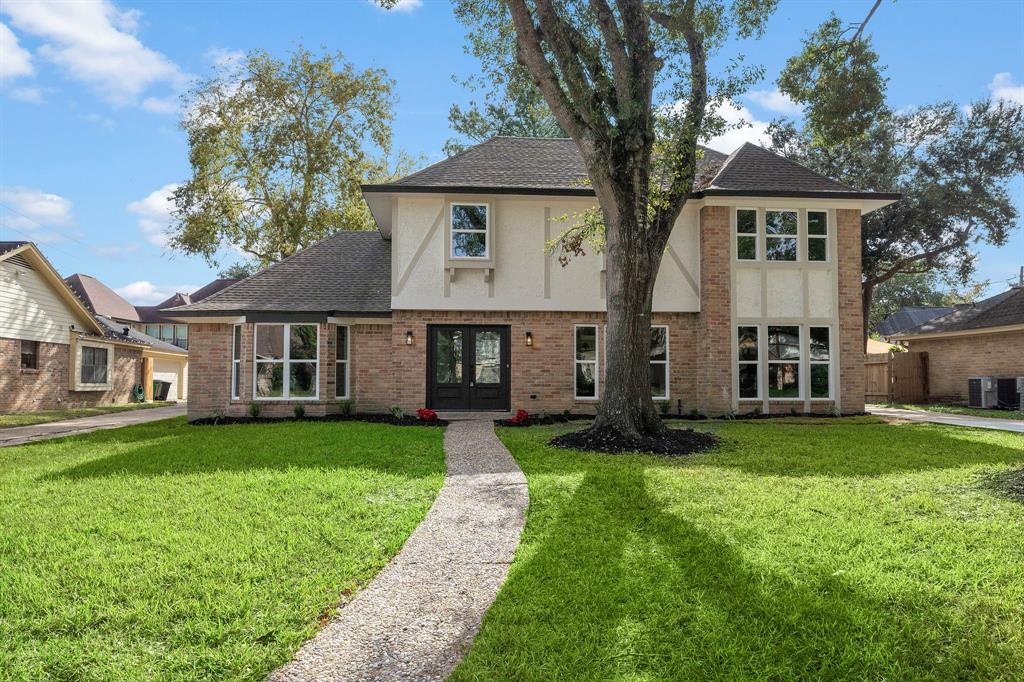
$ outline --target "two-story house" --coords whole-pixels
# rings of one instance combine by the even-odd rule
[[[194,373],[189,392],[189,417],[244,414],[255,400],[267,415],[288,415],[299,400],[310,415],[331,411],[340,399],[354,400],[359,411],[382,411],[395,404],[409,411],[424,406],[442,410],[591,411],[601,398],[604,368],[605,258],[592,252],[563,264],[544,247],[596,201],[574,142],[564,139],[495,138],[397,181],[362,188],[378,227],[374,232],[341,232],[197,303],[168,312],[189,324]],[[867,192],[848,187],[749,143],[728,156],[704,149],[699,183],[675,224],[656,283],[650,342],[651,393],[672,412],[860,412],[863,408],[863,349],[860,284],[861,215],[897,200],[898,195]]]

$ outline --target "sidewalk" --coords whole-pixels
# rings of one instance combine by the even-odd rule
[[[0,429],[0,447],[12,446],[37,441],[144,423],[185,415],[188,407],[183,403],[177,405],[121,412],[41,424]]]
[[[932,412],[920,410],[910,410],[870,405],[865,409],[869,413],[877,416],[900,419],[917,422],[925,422],[958,426],[962,426],[1000,430],[1024,433],[1024,420],[979,417],[964,415]]]

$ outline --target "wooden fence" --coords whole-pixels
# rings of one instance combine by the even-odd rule
[[[873,353],[865,355],[865,400],[869,403],[914,403],[927,402],[929,394],[928,379],[928,354],[924,352],[900,352],[898,353]]]

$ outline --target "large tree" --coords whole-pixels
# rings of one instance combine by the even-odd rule
[[[862,220],[863,315],[867,334],[875,290],[897,276],[935,273],[965,285],[974,273],[976,262],[974,248],[979,241],[998,246],[1005,243],[1010,231],[1018,227],[1019,213],[1008,192],[1009,183],[1024,174],[1024,107],[1010,102],[985,100],[965,108],[949,101],[900,113],[882,111],[863,134],[832,145],[821,144],[812,125],[799,128],[792,122],[776,122],[770,127],[773,149],[826,175],[863,189],[904,194],[900,201],[866,215]]]
[[[228,245],[267,265],[341,229],[369,229],[373,223],[360,191],[361,182],[387,179],[393,114],[392,82],[381,69],[357,70],[339,54],[316,56],[301,47],[283,62],[262,51],[253,51],[237,64],[230,64],[188,93],[182,125],[188,137],[192,177],[175,191],[171,246],[187,253],[202,255],[213,264],[219,250]]]

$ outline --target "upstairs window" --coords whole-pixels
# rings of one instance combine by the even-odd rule
[[[766,259],[773,261],[797,261],[798,222],[797,212],[788,210],[769,210],[765,212],[766,218]]]
[[[34,370],[38,369],[38,342],[30,340],[22,340],[20,352],[20,365],[21,369],[27,369]]]
[[[452,258],[468,258],[485,259],[489,257],[489,213],[487,204],[451,204],[451,249],[450,253]]]
[[[807,261],[826,261],[828,250],[828,236],[827,213],[823,211],[808,211],[807,238]]]
[[[738,209],[736,224],[737,260],[756,260],[758,255],[757,238],[757,214],[755,209]]]
[[[107,383],[108,362],[108,349],[86,346],[82,346],[81,351],[82,355],[80,380],[82,384],[103,384]]]

